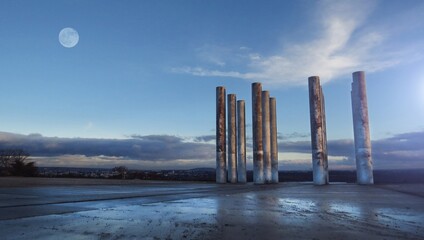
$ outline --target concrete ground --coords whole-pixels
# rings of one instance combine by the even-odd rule
[[[314,186],[310,183],[283,183],[276,185],[223,185],[189,182],[161,182],[132,180],[128,181],[24,178],[0,178],[0,239],[208,239],[424,239],[424,184],[385,185],[363,186],[352,184],[333,184],[326,186]]]

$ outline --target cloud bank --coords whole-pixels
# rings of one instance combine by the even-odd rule
[[[372,141],[372,157],[375,169],[405,169],[424,168],[424,131],[419,132],[414,132],[398,134],[391,137]],[[355,169],[354,143],[353,139],[342,139],[340,140],[329,140],[327,143],[329,159],[329,165],[330,169]],[[309,141],[283,142],[279,141],[279,150],[283,152],[288,152],[300,154],[310,154],[311,150],[311,145]],[[291,162],[300,166],[306,166],[310,165],[310,158],[304,157],[308,155],[299,155],[302,156],[296,163]]]
[[[182,159],[188,160],[205,159],[211,159],[215,158],[215,150],[214,145],[192,142],[185,142],[185,139],[176,136],[162,135],[154,135],[142,136],[134,135],[129,139],[100,139],[44,137],[38,134],[23,135],[3,132],[0,135],[0,149],[15,148],[21,148],[28,152],[33,156],[48,156],[71,155],[83,155],[88,157],[101,156],[117,157],[129,159],[134,159],[142,161],[170,161]]]
[[[32,159],[36,161],[39,166],[94,167],[112,167],[118,165],[124,165],[136,169],[185,169],[199,167],[215,167],[215,144],[213,140],[214,135],[201,136],[190,138],[185,138],[167,135],[150,135],[146,136],[134,135],[127,139],[96,139],[45,137],[39,134],[24,135],[4,132],[0,132],[0,149],[15,148],[20,148],[30,153]],[[399,134],[383,139],[372,141],[372,153],[375,169],[397,169],[424,168],[424,131]],[[309,141],[292,141],[285,139],[279,141],[279,148],[280,170],[303,170],[311,168],[311,145]],[[354,144],[352,139],[328,140],[329,165],[331,169],[354,169],[355,164],[354,157]],[[251,148],[248,148],[248,166],[251,166]]]
[[[289,40],[270,55],[264,55],[246,47],[241,47],[237,49],[226,49],[210,46],[202,47],[199,56],[209,64],[205,66],[188,66],[172,68],[173,72],[203,77],[226,77],[243,79],[251,81],[260,81],[270,85],[287,86],[306,85],[308,76],[319,75],[323,84],[344,75],[348,75],[354,71],[363,70],[370,72],[380,71],[410,60],[413,58],[421,59],[423,54],[417,54],[417,49],[424,49],[424,42],[416,42],[412,39],[396,42],[397,37],[405,34],[405,31],[414,31],[408,26],[413,23],[417,25],[413,19],[404,17],[406,13],[397,12],[387,19],[390,23],[374,22],[370,20],[378,6],[375,1],[314,1],[316,12],[308,19],[312,26],[305,29],[307,40]],[[237,67],[231,68],[225,63],[237,60]],[[397,27],[393,28],[391,22],[396,22]],[[424,9],[422,5],[416,9]],[[420,16],[417,12],[408,14],[416,14]],[[418,18],[416,21],[421,22]]]

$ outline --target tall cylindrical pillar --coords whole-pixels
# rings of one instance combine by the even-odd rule
[[[264,171],[264,175],[265,181],[266,183],[270,183],[272,178],[271,163],[271,148],[270,127],[270,116],[269,95],[269,91],[262,91],[262,129],[263,149]]]
[[[368,112],[365,76],[365,72],[361,71],[353,72],[353,78],[351,95],[352,103],[352,109],[354,132],[355,151],[356,163],[357,180],[358,184],[374,184],[373,175],[373,164],[371,154],[371,143],[370,136]]]
[[[326,174],[326,182],[329,183],[328,163],[327,141],[326,121],[325,108],[325,97],[322,90],[322,88],[320,85],[321,104],[322,123],[322,127],[323,143],[323,151],[324,163],[324,167]]]
[[[226,115],[225,111],[226,107],[226,91],[224,87],[218,86],[216,89],[216,183],[227,183],[226,162]]]
[[[323,125],[323,116],[322,112],[323,108],[322,101],[322,92],[320,84],[319,76],[313,76],[308,78],[309,92],[310,118],[311,136],[312,154],[313,176],[313,180],[315,185],[321,185],[328,184],[328,170],[325,155]]]
[[[247,182],[246,171],[246,139],[245,116],[245,101],[243,100],[238,100],[237,103],[237,147],[238,151],[237,162],[238,162],[237,167],[237,181],[240,183],[245,183]]]
[[[252,83],[252,120],[253,142],[253,180],[255,184],[263,184],[265,181],[264,177],[263,158],[263,153],[262,130],[262,88],[261,83]]]
[[[234,94],[228,94],[228,109],[227,107],[228,115],[228,170],[228,182],[233,183],[237,183],[237,161],[236,138],[236,95]]]
[[[278,161],[278,148],[277,131],[277,127],[276,106],[276,99],[274,98],[270,98],[269,102],[270,106],[269,105],[270,111],[270,128],[271,150],[271,169],[272,175],[271,182],[273,183],[277,183],[279,182]]]

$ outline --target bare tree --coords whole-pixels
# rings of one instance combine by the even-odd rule
[[[35,162],[25,162],[30,155],[22,149],[5,149],[0,151],[0,173],[3,175],[8,175],[13,174],[11,175],[26,176],[32,176],[36,175],[37,171],[37,167],[35,166]]]

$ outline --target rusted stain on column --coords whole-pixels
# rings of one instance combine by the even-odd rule
[[[308,77],[309,91],[310,115],[311,137],[312,153],[313,175],[313,180],[315,185],[321,185],[328,184],[328,162],[326,157],[327,153],[326,152],[325,132],[324,121],[325,113],[323,113],[324,108],[322,99],[323,99],[322,89],[321,89],[319,77],[317,76]]]
[[[270,116],[269,95],[269,91],[262,91],[262,127],[263,151],[264,169],[264,173],[265,183],[270,183],[271,181],[272,176],[271,167],[271,148],[270,127]]]
[[[228,182],[233,183],[237,183],[237,161],[236,138],[236,95],[234,94],[228,94],[228,110],[227,108],[228,114],[228,169]]]
[[[238,151],[237,162],[238,162],[237,169],[237,181],[240,183],[245,183],[247,182],[246,171],[246,138],[245,115],[245,101],[243,100],[238,100],[237,103],[237,147]]]
[[[225,113],[226,103],[226,91],[224,87],[218,86],[216,89],[216,183],[227,183],[226,162],[226,117]]]
[[[263,154],[262,131],[262,101],[261,97],[262,93],[262,88],[261,83],[252,83],[252,120],[253,142],[253,180],[255,184],[263,184],[264,182]]]
[[[367,100],[366,89],[365,72],[361,71],[353,72],[353,78],[351,95],[352,105],[352,110],[354,131],[355,149],[356,164],[357,180],[358,184],[373,184],[373,164],[371,154],[371,146],[369,124]]]
[[[276,106],[276,99],[271,97],[269,100],[270,104],[270,128],[271,150],[271,169],[272,175],[271,182],[274,183],[278,183],[279,181],[278,164],[278,148],[277,131],[277,127]]]

